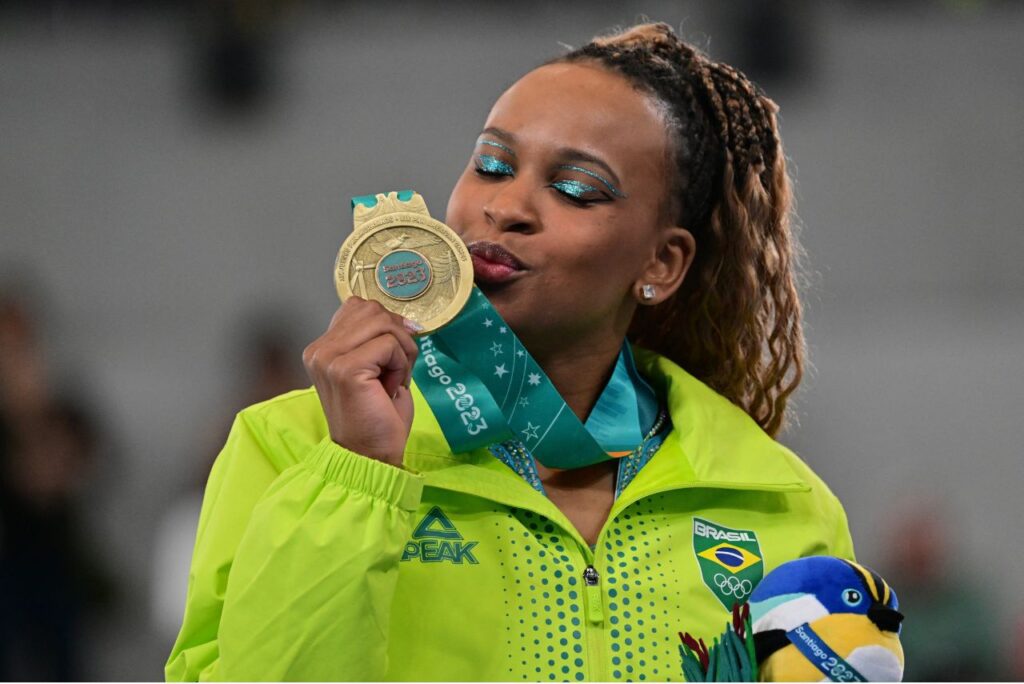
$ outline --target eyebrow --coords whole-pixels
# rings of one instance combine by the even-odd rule
[[[516,140],[514,135],[500,128],[489,127],[482,130],[482,135],[486,134],[491,135],[510,144],[515,144]],[[515,158],[515,153],[511,148],[492,141],[486,140],[482,138],[478,138],[477,144],[491,145],[499,148],[507,152]]]
[[[565,147],[557,149],[556,153],[564,162],[579,162],[590,163],[603,169],[611,178],[611,183],[596,174],[585,169],[575,169],[593,177],[605,184],[615,194],[623,198],[628,197],[614,186],[621,185],[621,180],[609,165],[599,157],[575,148]],[[509,144],[515,144],[517,140],[515,135],[503,129],[495,127],[484,128],[481,133],[493,136]],[[478,139],[478,144],[486,144],[500,147],[515,157],[515,152],[508,148],[486,140]],[[568,165],[564,165],[560,168],[573,168]]]
[[[477,139],[477,145],[485,145],[495,147],[504,151],[508,153],[510,156],[515,157],[515,153],[512,149],[505,145],[500,143],[482,138]]]

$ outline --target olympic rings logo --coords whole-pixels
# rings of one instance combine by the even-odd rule
[[[726,596],[734,596],[738,599],[741,600],[752,592],[753,588],[752,582],[747,579],[740,580],[734,576],[726,576],[721,573],[716,573],[713,578],[715,584],[722,593]]]

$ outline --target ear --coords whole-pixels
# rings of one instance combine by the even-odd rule
[[[693,235],[683,227],[675,226],[662,231],[654,253],[634,285],[634,292],[639,304],[651,306],[665,301],[672,296],[681,285],[695,257],[696,245]]]

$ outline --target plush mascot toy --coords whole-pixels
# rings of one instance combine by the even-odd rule
[[[710,649],[688,634],[681,635],[684,676],[690,681],[825,681],[847,682],[870,681],[901,681],[904,661],[899,635],[902,618],[895,593],[876,573],[858,564],[832,557],[806,557],[783,564],[767,575],[755,589],[747,604],[734,607],[732,623]]]

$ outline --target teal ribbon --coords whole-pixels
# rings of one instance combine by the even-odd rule
[[[607,453],[630,452],[639,445],[657,418],[658,406],[656,394],[639,373],[628,342],[624,342],[617,359],[616,365],[612,375],[586,421],[585,428]]]
[[[354,209],[358,204],[372,209],[377,203],[377,196],[372,194],[370,195],[356,196],[351,199],[351,208]],[[402,190],[397,192],[397,199],[406,202],[413,198],[414,190]]]
[[[581,423],[544,372],[480,290],[475,287],[467,304],[453,321],[433,334],[416,339],[421,352],[413,369],[414,378],[437,419],[454,454],[505,442],[517,442],[544,466],[563,469],[582,467],[632,452],[644,439],[657,417],[658,403],[655,393],[638,373],[628,342],[624,342],[611,377],[585,423]],[[377,202],[376,194],[352,197],[352,209],[359,205],[372,208]],[[415,195],[411,189],[397,192],[399,201],[408,201]]]
[[[655,393],[637,371],[628,343],[624,343],[609,381],[584,426],[576,416],[543,371],[481,291],[475,287],[466,306],[454,320],[433,334],[416,339],[421,351],[413,370],[413,376],[432,410],[454,454],[510,440],[519,441],[540,463],[553,468],[579,468],[599,462],[636,448],[655,421],[658,404]]]

